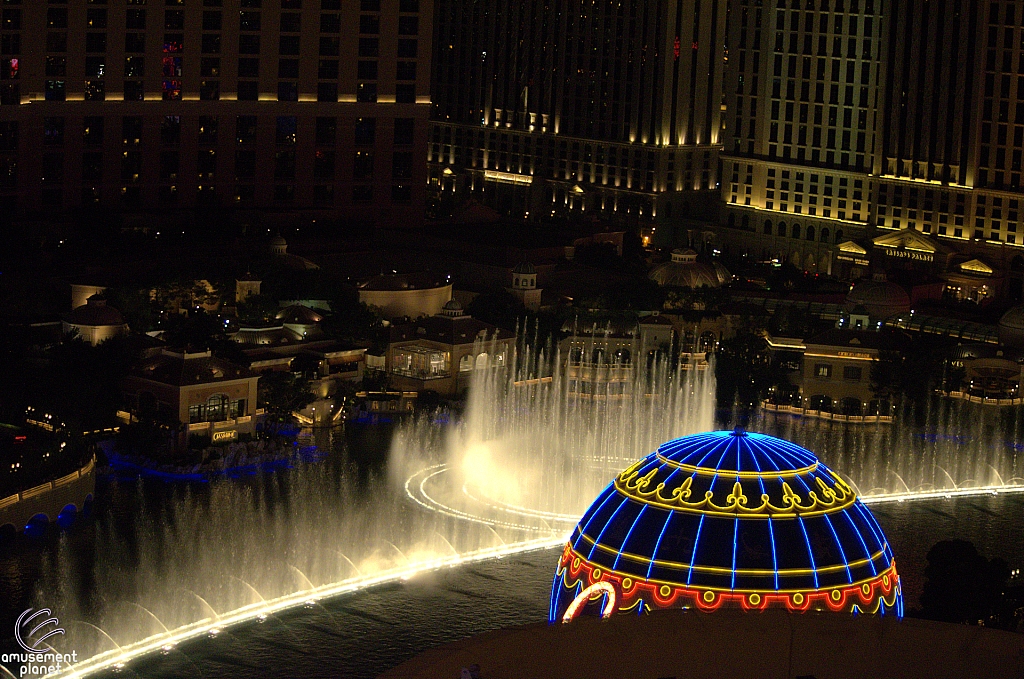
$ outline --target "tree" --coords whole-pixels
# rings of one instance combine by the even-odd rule
[[[945,540],[937,543],[928,552],[925,573],[926,579],[921,597],[921,617],[948,622],[972,624],[1000,624],[1000,612],[1005,609],[1004,592],[1011,572],[1005,562],[998,558],[990,560],[979,554],[974,544],[964,540]]]
[[[258,383],[258,406],[265,409],[269,420],[279,422],[290,422],[293,412],[300,410],[314,401],[316,397],[309,388],[308,381],[287,371],[273,371],[262,374]]]
[[[250,295],[244,300],[237,305],[237,314],[241,322],[248,324],[263,324],[272,321],[279,309],[277,300],[267,294],[260,294],[256,295]]]
[[[773,373],[771,355],[767,344],[761,335],[747,331],[722,342],[720,349],[716,358],[717,400],[720,408],[732,407],[734,400],[745,410],[753,410],[762,399],[767,392],[768,388],[779,381]]]

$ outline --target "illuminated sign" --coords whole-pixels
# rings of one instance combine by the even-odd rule
[[[932,253],[920,251],[913,251],[898,249],[892,249],[886,248],[883,253],[890,257],[908,259],[916,261],[931,262],[933,261],[934,257]]]
[[[234,429],[229,431],[224,431],[214,432],[212,436],[212,442],[220,442],[237,440],[238,434]]]
[[[484,171],[485,180],[488,180],[502,183],[521,184],[530,185],[533,181],[533,176],[489,170]]]
[[[837,260],[843,261],[852,262],[858,265],[865,266],[869,265],[869,261],[866,259],[841,254],[837,256]]]

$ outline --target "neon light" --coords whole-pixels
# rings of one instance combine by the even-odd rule
[[[572,621],[593,596],[603,593],[605,597],[605,602],[602,611],[602,618],[609,618],[616,609],[617,597],[614,587],[610,583],[603,581],[598,581],[588,586],[579,593],[570,605],[562,619],[562,623],[567,623]]]
[[[649,608],[691,607],[710,612],[726,606],[758,611],[780,606],[792,611],[820,610],[882,614],[902,611],[900,580],[889,546],[876,522],[850,485],[802,447],[769,436],[739,432],[715,432],[674,440],[624,469],[588,512],[605,514],[611,494],[622,499],[595,537],[582,525],[564,552],[555,578],[559,585],[552,603],[551,620],[561,619],[574,598],[567,593],[608,581],[618,594],[617,610],[642,610],[641,598]],[[770,567],[745,568],[738,552],[744,529],[766,519],[772,559]],[[731,558],[720,549],[701,551],[701,539],[707,535],[724,536],[727,520],[733,536]],[[653,549],[639,542],[634,550],[650,549],[650,553],[629,552],[633,535],[658,531]],[[788,556],[779,554],[780,546],[802,542],[807,551]],[[630,499],[643,505],[631,519],[621,511]],[[818,555],[810,538],[812,530],[825,541]],[[676,514],[699,514],[699,519],[672,523]],[[620,543],[604,544],[608,535],[626,535]],[[763,545],[764,526],[754,529]],[[651,504],[668,513],[646,512]],[[724,490],[716,488],[720,478],[728,481]],[[835,547],[827,547],[826,526]],[[868,547],[869,535],[878,549]],[[578,605],[569,619],[579,614]]]

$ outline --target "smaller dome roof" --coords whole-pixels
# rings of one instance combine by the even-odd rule
[[[457,300],[453,298],[447,302],[443,305],[443,309],[447,311],[459,311],[463,310],[463,306]]]
[[[885,318],[910,309],[910,297],[903,288],[895,283],[884,281],[863,280],[856,283],[848,294],[846,300],[848,310],[854,309],[859,306],[863,306],[870,316],[877,318]]]
[[[287,246],[287,241],[279,235],[270,240],[270,246]]]
[[[719,282],[723,285],[732,281],[733,280],[733,276],[721,262],[715,261],[712,266],[718,278]]]
[[[524,261],[519,264],[513,269],[513,273],[517,274],[526,275],[531,275],[536,273],[536,269],[529,261]]]
[[[1012,347],[1024,347],[1024,305],[1010,308],[1001,318],[998,323],[998,331],[1000,343]]]
[[[125,324],[122,314],[115,308],[107,305],[107,299],[101,295],[97,294],[88,298],[87,303],[76,308],[67,316],[67,322],[72,325],[81,326],[121,326]]]
[[[295,324],[314,324],[318,323],[322,320],[322,316],[313,310],[303,305],[291,305],[279,311],[276,315],[276,319],[282,323]]]

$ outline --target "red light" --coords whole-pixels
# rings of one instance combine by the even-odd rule
[[[680,56],[680,39],[677,35],[674,40],[674,56],[677,61]]]

